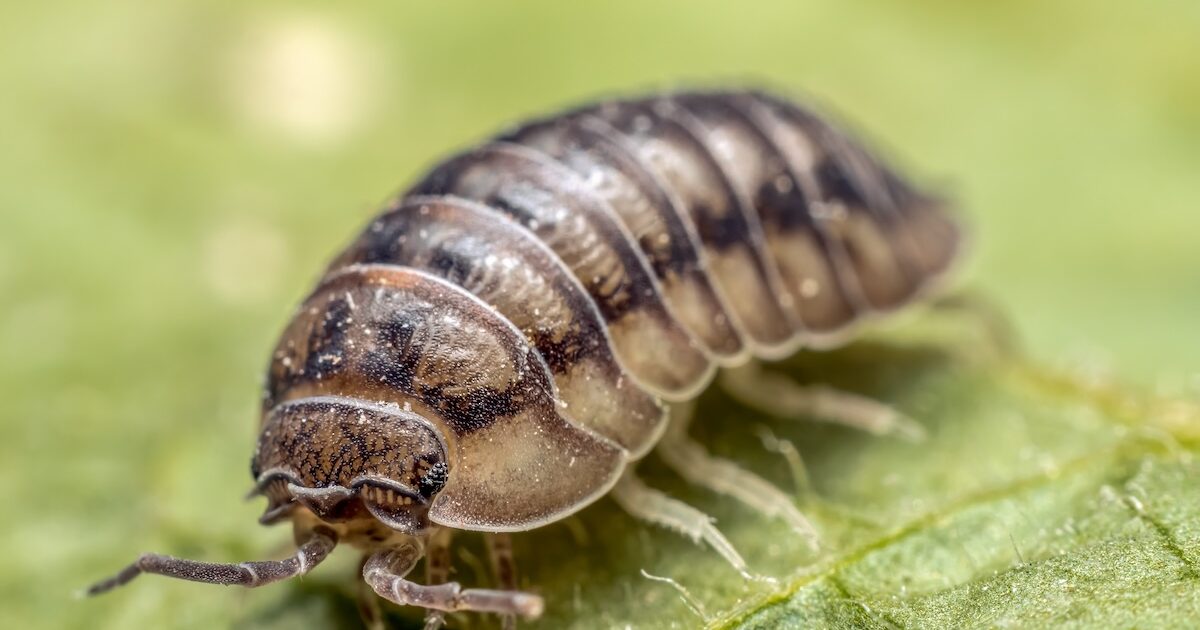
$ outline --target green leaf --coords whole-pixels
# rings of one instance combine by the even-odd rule
[[[579,551],[564,526],[524,538],[520,547],[532,583],[540,585],[552,605],[544,627],[787,627],[1118,626],[1163,627],[1192,625],[1200,620],[1200,502],[1194,457],[1200,435],[1200,415],[1187,403],[1141,397],[1109,385],[1086,385],[1010,358],[981,361],[967,353],[975,344],[952,346],[879,341],[859,344],[833,354],[803,356],[788,364],[787,371],[803,381],[824,381],[883,399],[922,421],[931,437],[920,445],[867,436],[843,428],[762,418],[713,391],[701,401],[704,420],[693,432],[712,448],[786,487],[790,473],[782,458],[766,453],[759,438],[762,426],[796,446],[805,461],[813,488],[797,498],[821,530],[827,550],[816,559],[805,552],[803,542],[777,523],[741,508],[737,503],[687,487],[652,463],[644,468],[653,482],[711,513],[755,569],[781,579],[778,587],[744,583],[709,550],[695,547],[665,531],[649,530],[602,506],[578,519],[590,542]],[[689,595],[641,576],[641,572],[674,579]]]
[[[713,450],[788,488],[805,478],[764,447],[764,434],[795,445],[812,483],[795,498],[822,531],[824,549],[816,556],[781,523],[748,511],[736,502],[686,485],[652,458],[640,467],[650,483],[712,514],[755,571],[778,578],[778,584],[744,581],[714,553],[670,532],[637,523],[606,500],[561,524],[517,536],[516,547],[524,584],[543,593],[549,603],[546,618],[530,627],[565,628],[996,627],[1181,627],[1200,622],[1200,495],[1196,487],[1200,416],[1190,403],[1154,398],[1045,371],[1014,357],[982,356],[973,340],[948,344],[896,332],[833,353],[802,355],[780,367],[800,382],[824,382],[877,397],[918,418],[931,434],[922,444],[871,436],[838,426],[766,417],[739,406],[715,387],[702,398],[694,435]],[[295,586],[288,597],[243,619],[247,627],[282,627],[323,614],[330,626],[353,625],[356,614],[340,577],[321,576],[319,586]],[[479,542],[462,536],[458,579],[468,584],[489,583]],[[419,627],[416,617],[400,614],[391,619],[402,627]],[[457,623],[482,625],[465,615]]]
[[[1062,375],[1022,360],[977,355],[978,342],[946,322],[923,324],[937,339],[896,330],[832,354],[803,356],[786,367],[800,379],[832,382],[894,403],[930,428],[930,440],[916,445],[828,426],[759,417],[711,391],[693,432],[710,447],[791,491],[825,536],[822,556],[808,555],[784,526],[682,482],[651,459],[643,467],[650,482],[711,513],[757,571],[780,578],[778,586],[745,583],[707,549],[625,517],[607,500],[566,523],[516,538],[523,582],[548,596],[546,628],[836,625],[940,627],[965,625],[1196,626],[1196,473],[1196,406],[1093,379],[1094,363],[1107,364],[1125,379],[1184,397],[1198,390],[1200,253],[1195,172],[1200,160],[1200,3],[992,2],[621,2],[261,3],[111,0],[106,2],[9,2],[0,25],[0,121],[0,421],[0,628],[357,628],[355,556],[344,551],[303,581],[250,591],[147,578],[105,598],[75,603],[70,593],[148,550],[220,561],[282,556],[290,532],[255,525],[261,505],[238,501],[248,484],[262,365],[291,308],[334,253],[387,197],[438,157],[530,114],[644,86],[750,78],[818,97],[919,177],[942,183],[967,209],[976,239],[966,277],[1007,307],[1031,353],[1056,365],[1085,359],[1085,375]],[[457,579],[485,584],[484,554],[475,536],[462,536]],[[784,457],[763,448],[760,425],[802,452],[811,487],[804,487]],[[292,115],[324,103],[333,124],[322,142]],[[295,99],[294,80],[302,66],[317,72],[316,92],[332,99]],[[670,584],[642,576],[642,570],[686,587],[702,620]],[[414,612],[392,612],[400,627],[420,627]],[[466,615],[457,627],[495,625]]]

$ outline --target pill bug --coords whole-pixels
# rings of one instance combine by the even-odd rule
[[[262,406],[261,430],[251,469],[257,494],[268,498],[263,524],[292,520],[298,549],[288,560],[218,565],[148,554],[89,592],[102,593],[145,572],[204,582],[256,586],[306,573],[341,542],[364,549],[363,579],[390,601],[425,607],[435,628],[443,611],[470,610],[536,617],[544,604],[538,596],[517,591],[506,533],[532,529],[572,514],[610,491],[635,515],[705,538],[737,566],[740,559],[697,512],[652,492],[626,472],[659,442],[668,428],[668,404],[693,399],[721,368],[788,356],[801,348],[833,348],[845,342],[860,324],[909,304],[937,287],[960,252],[960,229],[943,201],[916,189],[842,131],[793,102],[754,91],[694,92],[601,102],[523,124],[438,164],[382,212],[334,261],[288,325],[272,356]],[[448,579],[449,535],[456,530],[486,532],[502,590],[464,589]],[[420,585],[404,577],[425,555],[428,584]]]

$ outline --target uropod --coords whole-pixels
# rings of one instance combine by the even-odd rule
[[[746,563],[705,514],[652,488],[634,476],[634,464],[654,448],[685,479],[734,497],[815,541],[816,533],[784,492],[730,461],[715,458],[688,436],[686,407],[721,371],[728,384],[753,400],[756,386],[787,393],[757,396],[764,405],[781,398],[874,431],[915,431],[919,428],[879,403],[831,389],[773,381],[755,372],[754,362],[843,345],[862,324],[926,297],[940,285],[961,251],[961,230],[945,202],[917,189],[843,131],[791,101],[756,91],[693,91],[596,103],[520,125],[438,164],[391,204],[335,259],[282,334],[268,367],[258,442],[252,459],[253,493],[267,498],[262,524],[292,521],[297,549],[287,560],[216,564],[147,553],[88,593],[100,594],[146,573],[204,582],[254,587],[308,573],[340,543],[363,551],[362,579],[387,601],[427,608],[428,627],[439,627],[446,611],[479,611],[534,618],[545,604],[536,594],[518,591],[508,534],[556,522],[609,493],[630,514],[706,542],[745,575]],[[458,529],[486,533],[500,589],[463,588],[449,579],[451,533]],[[407,578],[421,557],[427,558],[425,584]]]

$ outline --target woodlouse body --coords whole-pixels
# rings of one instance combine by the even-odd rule
[[[397,535],[420,537],[439,527],[492,532],[532,529],[577,511],[612,488],[628,465],[649,452],[667,428],[667,403],[695,398],[718,368],[785,356],[803,347],[826,348],[842,343],[860,322],[908,304],[938,282],[957,257],[960,231],[939,202],[920,193],[845,135],[805,110],[773,96],[749,92],[694,92],[589,106],[525,124],[439,164],[388,208],[338,257],[281,337],[270,367],[253,475],[270,502],[263,522],[293,517],[299,524],[374,550],[397,540],[365,524],[381,523]]]

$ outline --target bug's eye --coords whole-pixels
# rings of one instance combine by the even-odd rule
[[[438,462],[430,466],[419,479],[418,486],[418,490],[422,496],[428,499],[441,490],[448,480],[448,467],[445,462]]]

